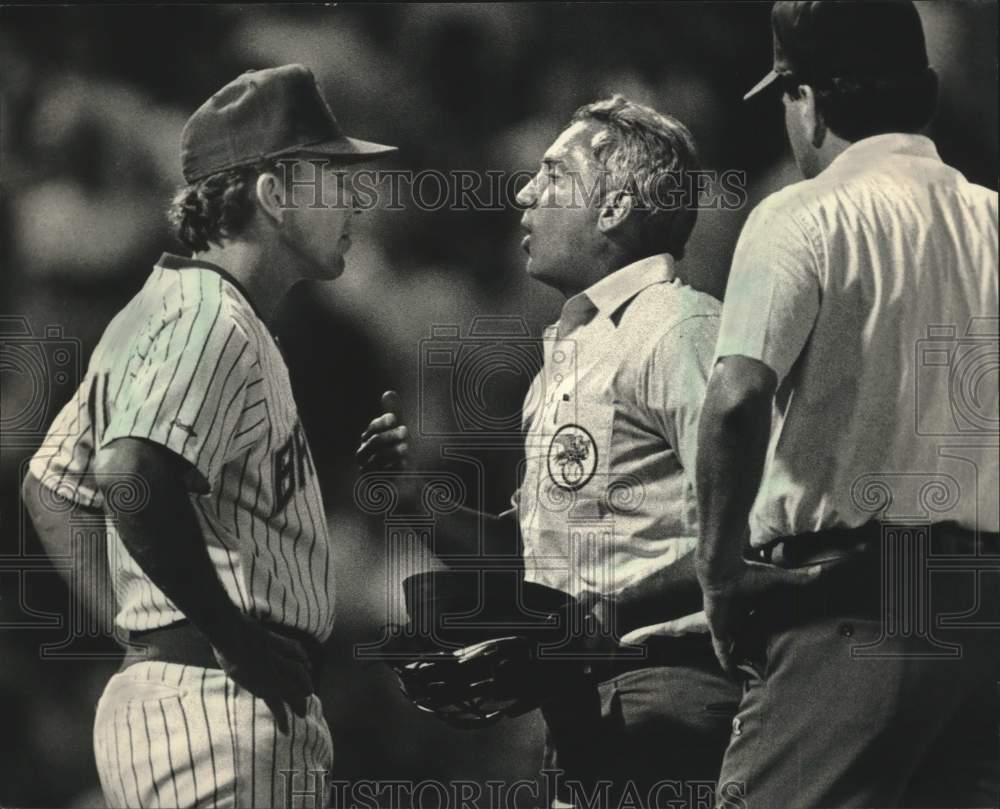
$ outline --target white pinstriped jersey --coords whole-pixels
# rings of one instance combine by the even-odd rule
[[[312,460],[291,391],[287,369],[277,343],[235,280],[214,265],[165,253],[141,290],[110,323],[96,348],[77,395],[58,416],[45,443],[32,460],[30,471],[46,485],[84,506],[104,507],[104,499],[93,472],[93,452],[121,437],[139,437],[163,445],[189,461],[208,485],[208,493],[190,495],[214,567],[229,596],[242,610],[256,617],[300,629],[324,641],[332,630],[334,611],[333,570],[323,504]],[[120,611],[115,622],[124,630],[145,630],[168,625],[185,617],[132,560],[109,521],[109,556]]]

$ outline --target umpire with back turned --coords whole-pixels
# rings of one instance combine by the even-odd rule
[[[726,666],[746,671],[746,684],[720,780],[745,783],[747,807],[996,806],[1000,792],[997,679],[1000,674],[1000,598],[996,451],[997,193],[971,183],[941,160],[931,140],[917,133],[931,118],[936,101],[937,77],[928,64],[920,18],[912,3],[779,2],[773,8],[774,68],[749,94],[781,93],[789,141],[805,180],[770,196],[751,213],[737,245],[725,300],[716,357],[700,424],[697,468],[701,531],[696,561],[717,654]],[[954,335],[986,351],[979,379],[957,380],[958,366],[936,368],[938,384],[928,386],[918,348],[926,337]],[[968,382],[978,429],[956,428],[955,397]],[[949,496],[928,504],[926,485],[951,487]]]

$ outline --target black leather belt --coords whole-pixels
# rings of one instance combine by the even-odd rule
[[[929,526],[887,525],[879,521],[872,521],[856,528],[840,527],[822,531],[780,538],[763,547],[753,549],[750,554],[751,559],[787,568],[803,567],[824,562],[874,553],[880,550],[883,536],[886,530],[908,531],[930,530],[930,553],[975,553],[1000,554],[1000,534],[977,531],[949,522],[936,523]]]
[[[213,669],[221,668],[215,656],[213,648],[203,634],[186,619],[165,627],[142,631],[130,631],[129,644],[135,648],[126,655],[120,670],[140,661],[157,661]],[[272,632],[295,642],[303,649],[309,662],[314,683],[320,679],[322,673],[323,651],[322,645],[316,638],[298,629],[270,622],[262,622],[262,626]]]
[[[947,521],[924,526],[871,522],[856,528],[839,528],[781,538],[766,546],[748,551],[749,559],[787,568],[800,568],[824,562],[835,562],[811,583],[792,587],[779,587],[755,600],[751,618],[741,633],[740,644],[747,659],[759,659],[763,639],[774,632],[832,614],[862,620],[884,620],[888,607],[884,580],[886,576],[911,576],[924,574],[907,562],[908,557],[892,552],[883,539],[898,531],[901,544],[910,545],[920,532],[928,534],[924,550],[931,556],[978,558],[981,564],[992,564],[991,559],[1000,561],[1000,537],[997,533],[977,532]]]

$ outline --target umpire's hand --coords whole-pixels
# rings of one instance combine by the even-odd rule
[[[763,595],[776,589],[803,586],[815,581],[829,565],[819,564],[797,569],[786,569],[771,565],[742,560],[734,575],[730,575],[724,580],[712,579],[699,570],[699,578],[703,592],[705,616],[711,633],[715,653],[723,668],[728,672],[733,672],[741,661],[736,656],[736,641],[751,610]]]
[[[385,392],[381,398],[381,405],[384,411],[382,415],[372,420],[361,436],[361,443],[355,455],[362,471],[380,471],[406,469],[409,462],[408,430],[400,417],[401,403],[398,393],[391,390]]]
[[[237,683],[265,702],[274,716],[278,729],[286,736],[290,730],[286,704],[297,716],[306,717],[308,695],[315,692],[309,661],[301,646],[289,639],[268,631],[262,624],[250,617],[244,617],[227,638],[222,648],[215,646],[215,656],[223,670]]]

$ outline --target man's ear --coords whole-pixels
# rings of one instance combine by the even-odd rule
[[[799,91],[802,104],[799,105],[801,114],[803,118],[804,131],[812,146],[818,149],[823,145],[827,130],[825,122],[817,106],[815,93],[812,87],[808,85],[800,85]]]
[[[598,231],[605,235],[609,235],[620,230],[627,220],[633,209],[633,195],[626,190],[617,190],[607,194],[598,217]]]
[[[255,187],[255,193],[258,204],[265,216],[275,224],[281,225],[286,207],[284,188],[280,179],[273,172],[265,171],[258,176]]]

